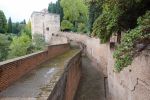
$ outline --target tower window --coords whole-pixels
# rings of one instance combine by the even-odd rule
[[[49,27],[47,27],[46,30],[49,31]]]

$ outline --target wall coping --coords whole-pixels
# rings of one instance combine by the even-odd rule
[[[65,66],[64,69],[65,67],[64,72],[67,72],[69,69],[69,65],[73,59],[74,59],[80,54],[81,54],[82,49],[81,51],[81,49],[76,53],[66,62],[64,66]]]
[[[48,98],[47,99],[47,100],[51,100],[52,97],[55,92],[55,91],[58,87],[59,86],[59,82],[60,82],[62,78],[63,80],[65,76],[66,78],[67,73],[68,73],[71,66],[69,65],[72,64],[72,60],[73,60],[78,56],[80,55],[82,50],[80,48],[79,51],[78,51],[70,58],[64,63],[64,67],[63,71],[60,75],[58,79],[55,83],[55,84],[52,88],[51,93],[50,93]],[[65,94],[62,95],[65,96]],[[66,81],[67,83],[67,80]],[[66,86],[66,83],[65,84]],[[65,91],[64,90],[64,92],[65,92]],[[64,98],[64,97],[63,96],[63,98]]]
[[[63,44],[58,44],[47,46],[47,48],[45,50],[39,51],[29,54],[22,56],[10,59],[0,62],[0,69],[2,66],[3,65],[14,62],[20,60],[33,56],[37,54],[44,53],[42,52],[47,52],[48,50],[48,48],[55,46],[65,45],[69,44],[67,43]]]

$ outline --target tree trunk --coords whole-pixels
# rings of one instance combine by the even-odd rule
[[[117,33],[117,43],[119,43],[120,45],[121,41],[121,29],[119,29]]]

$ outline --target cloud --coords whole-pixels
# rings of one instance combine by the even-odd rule
[[[56,0],[0,0],[0,9],[3,10],[8,20],[9,17],[11,17],[13,22],[19,21],[23,21],[21,20],[26,19],[26,21],[28,21],[32,12],[35,11],[40,11],[45,8],[47,8],[49,3],[52,2],[56,2]]]

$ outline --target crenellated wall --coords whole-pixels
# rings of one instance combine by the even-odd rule
[[[0,62],[0,91],[4,90],[6,88],[21,77],[31,70],[37,67],[37,65],[38,65],[46,61],[47,60],[57,56],[61,54],[70,49],[70,48],[69,44],[63,44],[59,45],[55,45],[49,46],[47,50],[43,51],[42,51],[28,55],[21,57],[9,60],[2,62]]]

